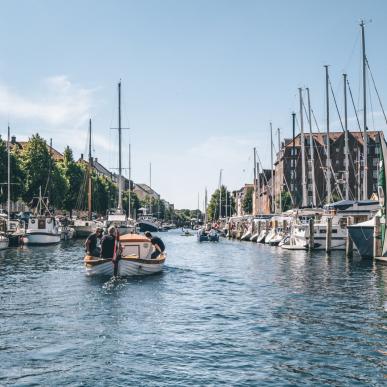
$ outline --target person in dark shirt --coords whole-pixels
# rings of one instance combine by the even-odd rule
[[[108,230],[108,234],[103,237],[101,241],[101,257],[104,258],[113,258],[114,254],[114,250],[116,242],[116,230],[114,226],[111,226]],[[117,245],[116,248],[118,247]]]
[[[102,239],[103,232],[102,228],[97,227],[96,232],[89,235],[85,243],[85,249],[87,254],[89,255],[98,257],[100,254],[100,249],[97,245],[98,243],[98,239]]]
[[[155,259],[165,250],[165,246],[163,242],[158,236],[152,237],[152,234],[149,232],[145,232],[145,236],[150,239],[151,244],[154,246],[154,250],[152,254],[151,255],[151,259]]]

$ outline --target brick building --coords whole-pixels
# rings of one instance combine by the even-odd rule
[[[290,191],[294,207],[300,207],[302,203],[302,171],[301,140],[299,134],[293,139],[285,140],[275,162],[275,189],[276,203],[279,203],[279,192]],[[362,132],[349,132],[348,140],[349,146],[349,199],[361,199],[363,191],[364,171],[363,151],[364,143]],[[333,173],[331,171],[332,201],[341,199],[345,191],[345,158],[344,153],[345,137],[344,132],[331,132],[329,137],[330,143],[331,164]],[[313,133],[316,203],[318,207],[326,203],[327,199],[326,162],[326,147],[327,135],[323,133]],[[368,131],[368,181],[367,194],[368,198],[377,191],[377,186],[379,159],[379,149],[380,139],[383,133],[378,131]],[[305,164],[307,191],[307,199],[308,207],[312,205],[313,192],[310,141],[310,135],[305,133]]]

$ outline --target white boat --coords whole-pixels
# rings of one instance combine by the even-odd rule
[[[84,238],[89,236],[90,234],[95,232],[97,227],[102,227],[102,223],[92,220],[75,219],[72,226],[71,226],[75,231],[75,237],[80,238]]]
[[[36,214],[30,217],[28,221],[27,227],[22,238],[23,244],[36,245],[40,245],[55,244],[60,242],[60,234],[58,228],[58,224],[55,218],[51,215],[44,199],[41,195],[41,187],[39,190],[39,195],[36,210]]]
[[[127,218],[125,213],[117,210],[113,210],[108,213],[106,224],[106,227],[114,226],[119,232],[119,235],[124,235],[130,233],[134,233],[136,229],[135,222],[131,219]]]
[[[149,239],[142,235],[136,234],[128,234],[120,237],[120,244],[122,248],[122,255],[116,264],[117,276],[127,276],[148,275],[157,273],[162,271],[166,257],[165,253],[161,254],[157,259],[150,259],[153,249]],[[103,258],[87,256],[84,259],[86,274],[90,276],[99,275],[112,276],[114,275],[115,265],[113,258]]]
[[[74,228],[73,228],[69,226],[60,225],[58,228],[58,230],[60,234],[60,239],[63,240],[69,240],[74,238],[75,232]]]
[[[257,243],[265,243],[266,235],[267,237],[268,231],[266,229],[262,229],[259,234],[257,238]]]
[[[2,234],[0,234],[0,250],[3,250],[8,248],[9,246],[9,241],[8,237]]]

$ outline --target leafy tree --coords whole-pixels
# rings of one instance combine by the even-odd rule
[[[287,191],[283,191],[281,194],[281,207],[283,212],[284,212],[292,208],[292,206],[291,193]]]
[[[212,195],[207,209],[208,219],[214,220],[219,218],[219,188]],[[235,201],[230,192],[227,190],[227,215],[229,216],[235,212]],[[221,196],[222,200],[221,205],[221,217],[224,217],[226,214],[226,188],[222,184],[221,189]]]
[[[248,187],[244,196],[242,204],[242,207],[245,214],[252,214],[253,206],[253,196],[254,188],[252,187]]]
[[[142,207],[142,204],[138,197],[136,193],[132,191],[131,194],[131,216],[133,219],[136,215],[138,211],[138,209]],[[128,213],[129,203],[129,191],[125,191],[123,194],[123,204],[124,210],[125,208]]]
[[[24,190],[22,194],[23,200],[28,203],[35,196],[39,193],[39,188],[41,187],[43,192],[48,181],[50,165],[53,165],[47,146],[46,141],[37,134],[36,134],[31,137],[20,155],[21,169],[24,175]]]
[[[72,210],[77,207],[77,203],[80,193],[80,191],[84,189],[85,170],[78,164],[74,161],[73,154],[71,149],[68,145],[65,149],[63,156],[63,162],[58,163],[58,167],[62,175],[66,182],[66,189],[62,202],[62,208],[70,212],[70,217],[72,214]],[[84,196],[82,202],[84,202],[86,198]]]

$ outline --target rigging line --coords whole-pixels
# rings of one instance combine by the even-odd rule
[[[380,96],[378,90],[376,86],[376,83],[374,79],[373,74],[372,72],[367,58],[366,59],[366,64],[369,71],[369,73],[371,77],[375,90],[380,106],[382,110],[383,115],[386,122],[387,125],[387,119],[385,111],[382,104]]]
[[[329,78],[329,82],[330,88],[333,98],[336,109],[338,115],[342,130],[345,131],[344,127],[340,113],[337,102],[332,86],[330,79]]]
[[[375,131],[375,127],[374,112],[374,110],[373,105],[371,92],[369,78],[367,75],[367,81],[369,96],[370,105],[371,109],[372,119],[373,130]]]
[[[347,79],[347,83],[351,99],[352,104],[355,114],[358,125],[359,130],[360,132],[362,131],[361,128],[359,118],[357,112],[356,106],[355,105],[351,88],[349,82],[348,77]]]

